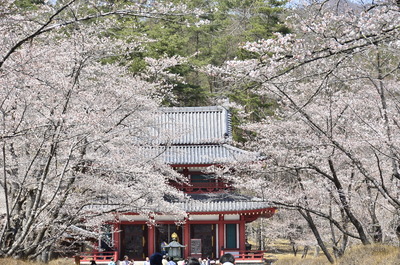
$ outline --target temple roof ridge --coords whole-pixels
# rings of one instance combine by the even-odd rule
[[[187,212],[194,213],[201,213],[220,212],[233,213],[245,211],[250,211],[267,209],[271,207],[270,203],[266,201],[261,198],[248,196],[240,194],[229,192],[223,192],[221,193],[212,193],[190,194],[188,200],[176,203],[180,208]]]
[[[260,154],[257,152],[246,151],[228,144],[210,144],[206,145],[176,145],[152,147],[148,147],[146,152],[152,156],[161,158],[166,163],[172,165],[203,165],[220,164],[236,162],[252,162],[260,159]]]
[[[190,144],[211,144],[228,143],[232,142],[231,114],[226,108],[219,106],[207,106],[205,107],[164,107],[160,108],[161,115],[158,117],[157,122],[150,134],[153,138],[158,139],[160,145],[167,144],[175,145]]]

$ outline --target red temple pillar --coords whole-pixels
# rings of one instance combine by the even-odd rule
[[[243,251],[245,250],[245,242],[246,238],[245,229],[245,224],[244,215],[242,215],[240,216],[239,229],[239,249]]]
[[[154,241],[155,235],[155,230],[154,226],[149,226],[148,229],[148,239],[147,237],[148,243],[148,256],[151,256],[155,251],[155,245]]]
[[[218,228],[218,243],[217,254],[217,258],[221,257],[220,256],[221,250],[223,250],[224,246],[225,236],[224,217],[223,215],[219,215]]]
[[[184,257],[185,259],[189,257],[190,255],[190,226],[187,220],[186,222],[183,226],[184,231],[183,232],[183,245],[187,246],[184,249]]]
[[[114,248],[117,252],[118,257],[120,257],[121,253],[121,231],[120,224],[118,223],[114,223],[113,227],[114,233]]]

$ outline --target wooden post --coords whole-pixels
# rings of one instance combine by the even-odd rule
[[[76,265],[80,265],[81,258],[80,255],[75,255],[74,258],[74,264]]]
[[[245,244],[246,240],[245,225],[244,215],[242,215],[240,216],[239,229],[239,247],[240,251],[245,251],[246,247]]]
[[[225,237],[224,216],[222,215],[219,216],[218,227],[218,249],[216,254],[220,256],[217,256],[218,259],[221,255],[221,251],[223,250],[225,242]]]
[[[114,247],[117,252],[115,255],[115,261],[117,261],[119,256],[121,255],[121,227],[119,223],[114,223],[113,231],[114,235]]]
[[[187,220],[185,224],[183,226],[183,245],[187,246],[184,249],[184,257],[185,259],[189,257],[190,255],[190,247],[191,249],[190,240],[190,225],[188,223],[189,221]]]
[[[155,230],[154,232],[155,228],[154,226],[149,226],[148,229],[148,236],[147,240],[148,244],[148,256],[151,256],[155,251]]]

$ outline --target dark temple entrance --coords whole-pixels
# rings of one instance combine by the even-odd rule
[[[191,239],[201,239],[201,248],[202,258],[205,258],[210,257],[210,259],[215,259],[216,255],[215,250],[216,252],[216,225],[214,224],[192,224],[190,227]]]
[[[174,224],[158,224],[155,228],[155,248],[156,252],[158,252],[162,253],[161,248],[161,244],[164,240],[167,243],[171,242],[171,235],[175,232],[178,236],[178,242],[182,244],[183,244],[182,229],[183,228]],[[182,252],[181,255],[183,254]]]
[[[126,255],[131,259],[135,259],[144,260],[144,258],[148,256],[147,229],[148,229],[147,225],[121,225],[121,231],[122,229],[121,236],[121,259]]]

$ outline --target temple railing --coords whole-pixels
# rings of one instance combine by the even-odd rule
[[[114,261],[117,261],[118,257],[118,255],[117,251],[113,251],[101,252],[93,251],[95,252],[84,252],[80,253],[80,260],[83,262],[91,262],[89,261],[94,260],[97,262],[108,262],[112,259],[110,258],[114,258]]]
[[[242,251],[244,250],[230,249],[225,249],[220,251],[220,257],[226,253],[230,253],[235,257],[235,261],[259,261],[261,262],[265,260],[264,256],[265,252],[265,251],[252,250],[248,250]]]

